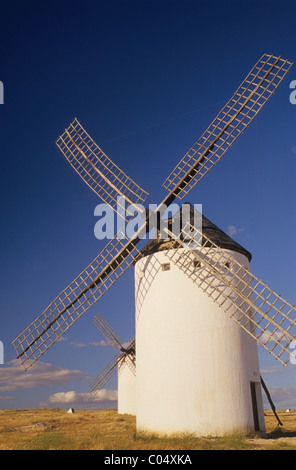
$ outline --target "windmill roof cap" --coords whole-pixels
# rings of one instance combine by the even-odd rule
[[[202,230],[203,234],[209,238],[218,246],[222,248],[235,251],[244,255],[248,258],[249,262],[251,261],[252,257],[251,253],[234,240],[227,234],[213,223],[206,217],[202,214]],[[146,256],[153,253],[171,248],[173,241],[170,239],[160,239],[158,238],[156,239],[149,240],[147,244],[141,249],[141,255]],[[194,208],[190,203],[190,222],[193,226],[194,222]],[[168,219],[168,222],[172,221],[172,222],[181,217],[180,209],[172,218]],[[202,244],[205,245],[205,240],[203,237]]]

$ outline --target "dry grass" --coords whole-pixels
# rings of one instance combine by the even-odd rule
[[[0,410],[0,450],[152,450],[199,450],[206,449],[215,450],[244,449],[248,450],[279,449],[296,449],[296,412],[292,413],[278,412],[283,423],[282,427],[278,428],[277,423],[271,412],[266,412],[266,421],[267,439],[251,438],[245,438],[238,436],[228,436],[221,438],[198,438],[191,435],[183,435],[167,438],[159,438],[152,435],[136,434],[135,418],[127,415],[118,415],[116,410],[84,411],[77,411],[73,414],[69,414],[65,411],[60,409],[35,409],[31,410]]]

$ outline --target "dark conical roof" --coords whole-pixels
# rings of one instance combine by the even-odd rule
[[[206,236],[218,246],[222,248],[235,251],[240,253],[244,255],[251,261],[252,257],[251,253],[235,241],[228,235],[203,215],[202,216],[202,230],[204,235]],[[171,248],[173,243],[171,239],[159,239],[155,239],[149,240],[147,244],[141,249],[141,255],[146,256],[155,252],[165,250]],[[190,204],[190,219],[192,225],[194,222],[194,207]],[[179,210],[169,221],[174,221],[181,217]],[[203,237],[202,244],[204,245],[206,244],[206,240]]]
[[[247,257],[250,262],[252,257],[251,253],[244,248],[218,227],[203,215],[202,218],[202,223],[203,233],[207,236],[219,247],[235,251],[241,253]]]

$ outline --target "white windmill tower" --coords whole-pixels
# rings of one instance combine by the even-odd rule
[[[203,232],[189,220],[185,228],[186,238],[183,230],[176,238],[169,228],[167,233],[174,241],[169,250],[157,251],[146,257],[140,250],[143,235],[151,229],[150,221],[158,221],[176,198],[182,199],[218,162],[233,143],[252,121],[282,81],[292,64],[280,57],[264,54],[255,65],[232,97],[200,138],[179,163],[167,179],[164,185],[168,193],[152,214],[147,213],[144,223],[130,239],[125,235],[115,236],[102,251],[60,295],[13,342],[18,356],[26,369],[62,336],[66,330],[96,302],[132,264],[136,263],[136,272],[144,271],[136,285],[138,304],[141,294],[141,311],[137,310],[136,350],[137,364],[137,428],[163,432],[189,431],[197,434],[204,433],[220,434],[236,431],[243,433],[263,429],[260,394],[258,390],[259,372],[255,340],[285,365],[290,359],[289,346],[296,336],[295,307],[278,295],[249,271],[247,253],[239,251],[233,244],[230,248],[220,246],[221,232],[217,240],[218,229],[209,228]],[[128,203],[143,203],[148,195],[110,160],[75,119],[57,141],[57,145],[75,170],[92,190],[122,216],[122,209],[117,207],[117,196],[124,196]],[[157,413],[158,396],[153,402],[149,397],[157,388],[163,404],[169,387],[177,392],[170,395],[170,416],[162,414],[159,420],[150,419]],[[188,410],[198,406],[221,414],[221,418],[210,411],[199,420],[198,426],[192,422]],[[157,366],[158,376],[147,366],[146,353],[163,363]],[[180,386],[184,382],[182,401],[187,402],[186,423],[180,414]],[[192,247],[198,236],[202,236],[202,245],[197,249]],[[169,273],[166,266],[154,275],[153,270],[159,265],[170,265]],[[222,376],[215,362],[217,358],[226,373]],[[240,393],[243,399],[233,401],[233,393]],[[150,341],[158,337],[155,351]],[[199,353],[205,361],[193,359]],[[175,313],[178,304],[183,315]],[[199,380],[192,367],[198,367]],[[143,260],[147,262],[148,269],[142,268]],[[145,403],[150,413],[143,413]],[[151,377],[161,382],[152,384]],[[225,401],[216,398],[222,393]],[[158,295],[162,309],[155,300]],[[188,236],[192,236],[192,242],[188,245]],[[161,379],[161,369],[167,380]],[[151,329],[150,320],[155,326],[155,331]],[[208,401],[201,401],[199,394]],[[178,341],[185,347],[179,348]],[[195,417],[200,412],[195,409]]]
[[[203,216],[202,220],[203,246],[195,251],[180,246],[174,239],[154,240],[147,245],[135,267],[137,364],[137,426],[140,430],[168,434],[188,432],[200,435],[221,435],[233,433],[247,434],[256,431],[265,432],[264,413],[261,392],[260,373],[256,341],[237,323],[230,318],[236,314],[236,300],[231,289],[232,284],[238,289],[244,289],[244,282],[238,283],[237,263],[243,266],[243,273],[248,272],[251,255],[222,231]],[[200,254],[205,252],[208,263],[217,262],[219,270],[228,281],[218,279],[200,258]],[[218,246],[208,248],[206,236]],[[253,325],[249,319],[244,326],[251,329]],[[245,304],[243,308],[247,315],[249,305]],[[157,384],[149,388],[146,383]],[[193,228],[193,212],[192,208],[191,223]]]
[[[117,371],[118,375],[118,413],[136,415],[136,375],[135,352],[135,339],[133,339],[126,345],[124,344],[122,339],[115,331],[105,318],[98,312],[94,318],[94,323],[105,337],[109,343],[115,350],[119,350],[119,353],[108,363],[104,369],[93,381],[90,385],[91,391],[95,393],[102,389]]]

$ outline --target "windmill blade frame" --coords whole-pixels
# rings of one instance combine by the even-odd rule
[[[128,366],[134,375],[136,375],[136,364],[135,345],[135,336],[133,339],[129,341],[127,348],[123,348],[121,349],[125,355],[125,359]]]
[[[123,205],[124,201],[117,197],[121,196],[130,204],[143,204],[150,193],[143,189],[122,171],[103,151],[90,136],[82,126],[76,117],[65,130],[63,134],[57,139],[56,144],[70,164],[83,180],[104,202],[112,207],[116,211],[119,216],[123,217],[125,207]]]
[[[135,337],[126,344],[128,344],[127,348],[124,347],[122,338],[118,335],[114,329],[104,317],[98,312],[95,316],[93,322],[108,341],[111,346],[115,349],[119,349],[122,353],[126,354],[128,358],[127,362],[131,370],[135,375],[135,367],[134,360],[129,356],[135,356]]]
[[[189,192],[218,162],[235,141],[252,121],[279,85],[293,64],[290,62],[279,57],[273,56],[268,54],[264,54],[255,65],[248,75],[231,98],[199,139],[194,145],[185,155],[166,179],[163,185],[169,192],[180,199],[183,199]]]
[[[96,392],[102,389],[105,384],[112,378],[118,369],[118,367],[121,363],[121,362],[125,361],[130,369],[134,375],[136,375],[135,358],[135,354],[129,351],[130,349],[134,350],[135,346],[135,338],[130,343],[127,349],[114,357],[98,375],[93,381],[90,385],[91,392]]]
[[[291,357],[289,346],[296,336],[296,307],[284,299],[254,275],[244,266],[223,249],[219,248],[210,238],[194,227],[191,223],[187,222],[185,228],[187,234],[191,233],[193,238],[183,241],[181,233],[179,239],[175,239],[171,231],[166,229],[169,236],[174,238],[175,243],[182,249],[171,249],[166,252],[166,256],[175,264],[201,289],[263,347],[285,366]],[[193,243],[202,236],[203,240],[202,245],[196,250],[189,248],[188,242]],[[286,359],[281,358],[285,352]]]
[[[95,316],[93,320],[93,322],[95,325],[99,330],[105,337],[109,343],[109,344],[113,346],[114,349],[121,349],[122,347],[123,340],[116,332],[106,319],[98,312]]]
[[[90,385],[90,388],[92,392],[96,392],[102,389],[106,383],[110,380],[117,371],[117,368],[120,363],[123,359],[124,354],[118,354],[113,358],[93,381]]]
[[[109,242],[106,246],[81,274],[75,278],[69,286],[64,289],[36,320],[29,325],[13,342],[17,355],[26,370],[58,340],[116,281],[132,264],[135,256],[134,253],[138,254],[139,252],[134,243],[128,239],[121,233]]]

